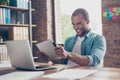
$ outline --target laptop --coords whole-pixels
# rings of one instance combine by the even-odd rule
[[[12,67],[19,69],[32,70],[43,70],[54,69],[55,67],[48,65],[41,65],[37,66],[39,65],[36,66],[34,63],[33,56],[32,57],[32,52],[29,42],[29,40],[15,40],[11,41],[7,41],[5,42],[6,44],[8,53]]]

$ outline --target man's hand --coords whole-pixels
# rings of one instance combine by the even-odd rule
[[[58,45],[55,49],[55,51],[58,57],[65,58],[67,57],[67,54],[63,48],[59,46]]]

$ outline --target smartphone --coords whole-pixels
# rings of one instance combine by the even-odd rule
[[[54,43],[53,41],[53,45],[56,47],[55,41]]]

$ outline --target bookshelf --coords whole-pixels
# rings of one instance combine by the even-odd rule
[[[7,20],[9,21],[4,21],[3,22],[4,18],[4,17],[0,19],[1,20],[3,20],[1,21],[0,22],[0,28],[4,35],[2,35],[2,37],[6,36],[7,35],[7,39],[5,37],[5,40],[4,38],[2,42],[0,42],[0,62],[2,58],[3,59],[7,59],[7,57],[5,57],[5,55],[7,56],[6,52],[7,54],[7,51],[6,46],[4,41],[11,40],[29,40],[31,47],[31,51],[32,49],[33,44],[32,46],[32,44],[37,42],[38,41],[33,41],[32,38],[32,28],[36,27],[36,25],[33,25],[32,22],[32,11],[35,11],[35,9],[32,9],[31,6],[31,1],[29,0],[27,6],[28,4],[28,8],[23,8],[19,7],[11,6],[0,5],[0,11],[2,11],[5,9],[5,10],[9,10],[9,19],[5,19],[7,18],[4,19]],[[20,35],[21,34],[19,33],[16,34],[19,34],[16,38],[15,32],[22,32],[19,30],[23,30],[22,34],[25,32],[27,32],[24,37],[25,38],[17,38],[18,36],[21,36],[20,37],[24,35]],[[17,18],[18,18],[21,20],[18,24],[17,22]],[[1,13],[2,13],[2,17],[4,15],[3,12],[1,12],[0,12],[0,16],[1,18]],[[5,35],[4,30],[7,31],[7,34],[6,34]],[[21,15],[19,18],[18,16],[18,11],[20,16]],[[25,20],[28,20],[26,23]],[[1,47],[4,46],[3,48]],[[4,51],[3,49],[4,47]],[[4,56],[2,56],[3,54]],[[16,31],[17,30],[19,31]],[[0,34],[1,35],[1,32]]]

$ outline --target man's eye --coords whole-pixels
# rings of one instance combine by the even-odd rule
[[[74,24],[72,23],[73,26],[80,26],[81,24],[82,23],[78,23]]]
[[[77,25],[81,25],[81,23],[77,23]]]

